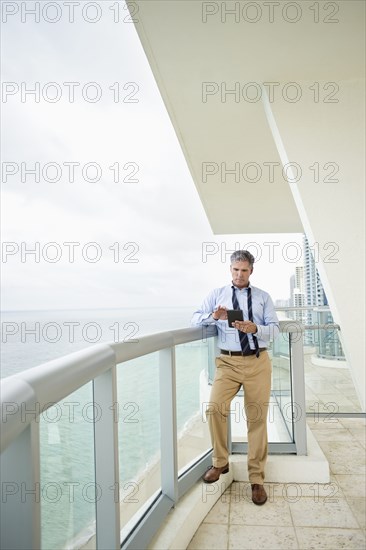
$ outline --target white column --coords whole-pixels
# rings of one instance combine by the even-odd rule
[[[361,405],[365,411],[365,351],[364,346],[365,324],[365,223],[364,119],[364,81],[359,79],[336,82],[331,89],[326,83],[319,83],[320,97],[316,97],[312,94],[304,94],[300,103],[293,103],[280,100],[271,104],[264,92],[264,105],[268,121],[282,164],[295,163],[301,167],[301,178],[289,184],[310,246],[319,247],[316,262],[335,322],[341,326],[340,336]],[[315,82],[301,82],[302,90],[308,90]],[[298,170],[287,170],[289,176],[296,180]]]

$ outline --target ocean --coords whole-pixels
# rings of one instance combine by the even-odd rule
[[[135,308],[92,310],[23,311],[2,311],[1,379],[8,376],[94,344],[103,342],[122,341],[157,332],[173,329],[184,328],[190,326],[190,321],[193,311],[193,307],[170,308]]]
[[[40,422],[41,446],[41,480],[39,494],[41,501],[42,533],[42,548],[46,550],[58,550],[62,548],[80,548],[95,530],[95,497],[92,388],[89,383],[43,413]],[[176,308],[148,308],[92,310],[2,312],[1,377],[6,377],[97,343],[135,339],[146,334],[189,327],[193,307]],[[158,352],[119,365],[117,372],[117,401],[114,412],[118,415],[120,485],[109,489],[123,496],[121,504],[123,527],[135,510],[146,501],[154,487],[147,488],[143,483],[144,475],[158,465],[160,445]],[[198,342],[176,347],[177,380],[177,423],[178,431],[181,436],[200,411],[199,376],[207,364],[207,343]],[[160,474],[155,474],[159,487]],[[180,467],[185,464],[181,456]],[[97,487],[97,499],[101,496]],[[96,404],[97,418],[99,412]]]

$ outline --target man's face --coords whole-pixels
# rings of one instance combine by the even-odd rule
[[[253,270],[248,261],[237,261],[230,266],[230,270],[232,275],[232,280],[235,286],[239,288],[243,288],[248,286],[249,282],[249,278]]]

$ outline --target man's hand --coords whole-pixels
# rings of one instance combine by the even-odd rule
[[[214,319],[215,320],[219,320],[219,319],[223,320],[227,320],[227,308],[224,306],[219,305],[216,309],[212,314],[212,316]]]
[[[248,333],[256,333],[257,331],[257,325],[251,321],[235,321],[232,325],[234,328],[240,330],[241,332]]]

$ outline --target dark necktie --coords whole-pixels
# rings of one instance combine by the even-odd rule
[[[239,333],[239,337],[242,350],[244,354],[248,353],[251,350],[248,335],[242,331],[238,331]],[[252,304],[251,289],[252,288],[248,287],[247,292],[248,316],[250,321],[253,321]],[[233,308],[237,310],[240,309],[238,301],[236,295],[234,286],[232,286],[232,298]],[[258,344],[257,337],[252,334],[254,344],[256,353],[255,352],[256,357],[259,357],[259,348]]]

